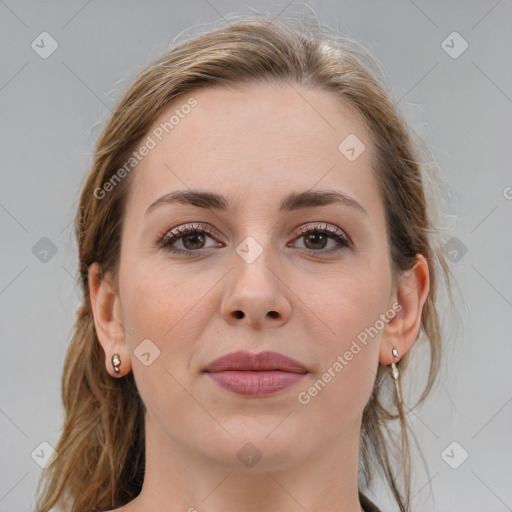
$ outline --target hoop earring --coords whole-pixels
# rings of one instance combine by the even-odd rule
[[[120,371],[119,367],[121,363],[121,361],[120,357],[118,353],[115,353],[112,357],[111,361],[115,372],[118,373],[120,373]]]
[[[396,393],[397,395],[399,407],[403,405],[403,398],[401,386],[400,379],[399,380],[400,374],[394,360],[391,365],[391,370],[392,376],[394,380]],[[394,358],[399,356],[399,354],[396,348],[397,347],[393,347],[392,352]]]

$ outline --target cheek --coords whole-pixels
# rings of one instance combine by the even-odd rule
[[[185,272],[171,268],[167,261],[153,262],[151,266],[147,263],[134,266],[123,277],[123,315],[126,320],[128,344],[132,354],[134,376],[140,375],[139,379],[152,379],[155,373],[148,374],[144,371],[146,367],[136,358],[143,340],[151,340],[157,348],[158,357],[152,366],[162,372],[167,370],[184,384],[191,379],[191,364],[198,349],[196,341],[201,339],[203,331],[214,313],[214,303],[207,294],[219,279],[216,272]]]
[[[362,351],[346,364],[335,364],[336,358],[326,369],[325,373],[319,375],[300,390],[297,399],[296,411],[301,417],[306,428],[316,430],[320,428],[326,444],[335,443],[339,436],[340,432],[344,432],[352,426],[357,424],[368,401],[374,384],[374,372],[370,368]],[[321,425],[319,428],[319,420],[321,420]]]
[[[332,433],[343,431],[348,425],[358,420],[370,396],[374,384],[379,354],[380,342],[384,325],[380,317],[386,312],[388,293],[388,276],[384,271],[381,279],[377,274],[344,273],[333,277],[325,293],[317,293],[314,307],[317,314],[328,328],[324,330],[328,335],[317,343],[315,349],[320,365],[318,372],[299,389],[298,409],[313,425],[315,418],[321,417],[323,421],[332,425]],[[314,332],[309,335],[315,340]]]
[[[322,285],[322,289],[318,289],[318,282],[316,283],[317,289],[313,291],[315,284],[311,283],[309,296],[314,298],[314,309],[328,328],[329,337],[333,342],[333,348],[341,350],[360,334],[375,323],[386,310],[388,304],[391,278],[389,272],[384,268],[375,268],[371,271],[348,269],[335,273],[326,281]]]
[[[323,293],[316,292],[315,309],[318,316],[328,328],[322,330],[328,335],[316,348],[322,368],[315,377],[320,379],[316,388],[311,390],[311,398],[317,392],[319,397],[311,399],[328,408],[323,414],[333,414],[333,422],[340,409],[362,411],[372,389],[378,363],[380,342],[386,322],[381,320],[387,311],[391,281],[391,274],[385,265],[377,265],[370,271],[367,267],[364,271],[344,271],[333,275]],[[329,404],[334,405],[333,409],[329,409]]]
[[[139,269],[133,268],[125,276],[122,300],[127,329],[127,341],[130,348],[133,373],[140,394],[148,409],[158,416],[164,417],[167,411],[180,409],[186,397],[179,383],[188,389],[190,378],[190,362],[194,352],[197,348],[195,342],[199,337],[198,331],[201,327],[198,322],[201,310],[198,306],[204,291],[194,286],[190,280],[167,268],[152,268],[142,265]],[[141,356],[149,352],[149,356]]]
[[[158,261],[148,261],[132,267],[123,277],[123,303],[128,323],[139,336],[154,337],[155,342],[167,340],[174,333],[190,326],[189,315],[198,304],[208,287],[211,276],[202,274],[200,277],[189,272],[185,273],[177,266],[173,269],[170,264],[162,258]]]

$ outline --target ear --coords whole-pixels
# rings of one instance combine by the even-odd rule
[[[92,263],[88,270],[89,291],[96,332],[100,343],[105,353],[105,359],[104,363],[107,371],[112,377],[120,377],[130,372],[131,366],[130,353],[127,346],[120,301],[112,277],[107,273],[103,274],[99,263]],[[115,372],[111,359],[115,352],[119,354],[121,362],[119,366],[120,373]]]
[[[430,289],[430,277],[428,263],[424,255],[416,254],[417,261],[413,267],[402,275],[394,294],[393,300],[390,305],[397,314],[387,323],[384,329],[379,354],[379,361],[385,365],[389,365],[393,362],[397,363],[407,352],[417,339],[421,325],[422,310]],[[398,359],[394,358],[392,354],[393,346],[398,350]]]

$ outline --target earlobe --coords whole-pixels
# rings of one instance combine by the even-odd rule
[[[113,377],[123,376],[131,370],[131,363],[126,338],[119,298],[110,274],[102,274],[100,265],[96,262],[90,265],[88,273],[89,291],[96,332],[100,343],[105,353],[105,366],[108,373]]]
[[[413,267],[402,275],[395,294],[395,302],[400,306],[394,308],[396,312],[395,316],[389,321],[384,330],[380,347],[379,360],[383,365],[390,365],[399,361],[393,357],[392,348],[396,347],[401,359],[417,340],[420,330],[423,307],[430,291],[430,279],[428,262],[422,254],[416,256],[417,261]]]

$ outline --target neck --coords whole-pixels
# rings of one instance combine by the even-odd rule
[[[272,453],[267,439],[259,443],[262,449],[246,447],[250,466],[250,455],[261,455],[260,459],[249,468],[241,464],[235,445],[243,447],[247,441],[235,442],[231,437],[226,444],[230,453],[221,459],[209,457],[196,446],[189,446],[177,441],[162,430],[147,411],[146,416],[146,459],[144,483],[140,495],[124,510],[132,512],[225,512],[229,510],[243,510],[247,512],[260,512],[267,509],[276,512],[324,512],[328,511],[345,512],[362,512],[359,501],[358,481],[360,421],[347,430],[344,436],[333,442],[318,442],[318,450],[306,457],[292,446],[283,447],[284,452]],[[211,443],[206,435],[204,443]],[[298,459],[293,452],[302,454]]]

